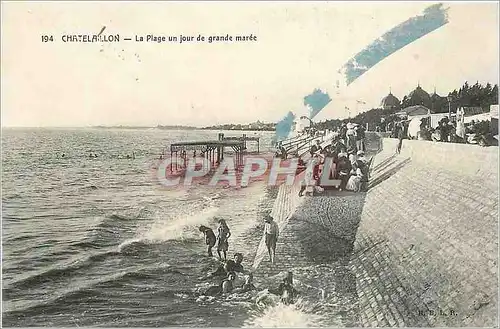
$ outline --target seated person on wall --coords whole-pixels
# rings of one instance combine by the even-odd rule
[[[320,152],[322,149],[320,143],[320,141],[318,140],[316,140],[315,144],[311,146],[310,151],[311,156],[312,156],[318,152]]]
[[[431,140],[435,142],[441,141],[441,133],[439,129],[436,129],[432,131],[431,136]]]
[[[342,152],[347,153],[347,149],[342,139],[338,138],[335,138],[332,142],[330,146],[330,148],[335,162],[336,158],[337,160],[338,154]]]
[[[347,157],[347,153],[341,152],[338,157],[336,165],[336,168],[337,178],[341,180],[341,183],[339,187],[339,191],[341,191],[345,188],[349,178],[350,173],[352,168],[351,163]]]
[[[324,162],[325,158],[317,154],[316,159],[316,165],[314,166],[313,175],[314,181],[315,179],[315,184],[313,188],[313,194],[314,196],[314,192],[321,193],[325,190],[321,186],[321,177],[324,165]]]
[[[297,176],[298,175],[304,171],[307,167],[307,163],[300,157],[298,157],[297,167],[295,175]]]
[[[327,146],[323,148],[320,152],[320,153],[324,158],[327,157],[331,157],[332,152],[331,149],[331,145],[327,145]]]
[[[359,192],[361,183],[362,176],[362,172],[360,168],[357,168],[355,172],[355,173],[350,176],[346,186],[346,190],[357,192]]]
[[[363,151],[358,151],[357,155],[358,157],[357,161],[356,162],[357,167],[360,171],[360,183],[357,192],[363,192],[367,190],[369,175],[369,171],[368,162]]]

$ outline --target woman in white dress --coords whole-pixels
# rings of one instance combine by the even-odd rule
[[[464,111],[462,108],[459,108],[456,113],[456,135],[460,137],[464,143],[466,142],[465,135]]]
[[[356,191],[355,192],[359,191],[360,183],[361,185],[362,172],[360,168],[358,168],[356,169],[356,173],[355,175],[351,175],[348,181],[346,186],[346,190],[352,191]]]

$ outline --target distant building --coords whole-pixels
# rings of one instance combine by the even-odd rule
[[[381,100],[381,104],[380,105],[382,109],[387,110],[399,111],[401,107],[401,103],[399,99],[395,96],[393,95],[391,91],[390,91],[388,95]]]
[[[434,112],[441,108],[446,101],[446,97],[442,97],[435,92],[430,96],[424,89],[422,89],[418,83],[416,88],[408,94],[408,96],[404,98],[402,102],[395,96],[391,92],[381,100],[380,108],[387,110],[391,110],[395,112],[401,111],[402,107],[422,106]]]
[[[420,105],[417,105],[413,106],[407,107],[395,114],[402,117],[406,117],[410,118],[411,117],[429,115],[431,114],[431,110],[428,108],[424,106]]]
[[[432,112],[439,112],[439,111],[444,105],[448,103],[447,97],[443,97],[437,94],[435,88],[433,94],[430,95],[430,102],[431,100],[430,108]]]
[[[409,105],[412,106],[420,105],[429,108],[433,107],[432,106],[432,102],[431,97],[425,90],[421,88],[419,84],[418,85],[415,90],[412,91],[408,96],[409,101]]]

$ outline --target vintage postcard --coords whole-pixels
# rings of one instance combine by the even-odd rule
[[[2,1],[1,6],[2,235],[2,327],[498,327],[498,165],[499,2],[415,2],[201,1],[197,2],[85,1]]]

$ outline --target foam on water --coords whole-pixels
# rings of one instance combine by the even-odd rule
[[[308,302],[299,299],[296,303],[290,305],[286,305],[282,303],[278,303],[274,305],[255,311],[253,316],[245,322],[244,327],[275,328],[292,328],[321,327],[325,326],[323,317],[311,312],[313,305]]]
[[[182,241],[194,239],[200,239],[202,236],[198,229],[199,225],[207,225],[211,219],[216,215],[218,208],[214,206],[210,206],[200,211],[193,212],[181,215],[172,218],[156,219],[151,225],[139,230],[135,238],[127,240],[120,244],[119,250],[131,244],[142,242],[149,243],[159,243],[172,240]]]

